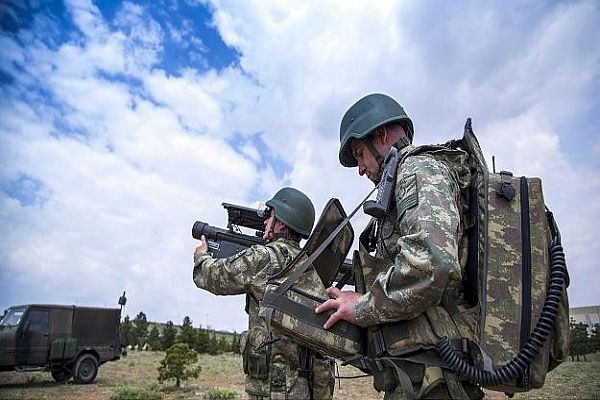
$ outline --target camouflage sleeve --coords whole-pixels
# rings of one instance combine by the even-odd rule
[[[204,254],[196,258],[194,263],[193,276],[194,281],[197,287],[218,295],[233,295],[237,294],[250,293],[261,298],[266,286],[266,268],[269,264],[270,258],[269,252],[265,246],[259,245],[254,245],[242,252],[227,258],[215,259],[208,254]]]
[[[460,282],[461,270],[458,258],[458,245],[459,213],[456,203],[454,185],[447,167],[429,155],[409,156],[398,170],[395,192],[396,207],[398,222],[396,230],[399,234],[394,265],[377,276],[369,291],[359,299],[355,309],[358,323],[362,326],[370,326],[386,322],[412,319],[431,306],[439,304],[443,293],[450,281]]]

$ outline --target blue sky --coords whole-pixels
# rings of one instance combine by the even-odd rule
[[[543,179],[546,202],[559,219],[571,275],[571,306],[600,305],[600,274],[597,263],[600,211],[600,90],[600,7],[596,1],[487,2],[381,1],[376,7],[363,1],[89,1],[6,1],[0,3],[0,234],[0,306],[35,302],[114,306],[123,289],[128,292],[127,314],[134,315],[143,310],[151,320],[180,322],[187,314],[198,324],[239,331],[246,327],[242,296],[217,297],[197,289],[191,280],[193,243],[189,232],[195,219],[223,226],[227,220],[221,202],[255,205],[269,198],[281,185],[292,185],[308,193],[319,211],[329,198],[337,196],[348,211],[371,189],[367,181],[337,162],[339,120],[349,105],[370,92],[384,92],[399,100],[414,121],[417,144],[442,142],[460,136],[465,119],[470,116],[489,162],[493,154],[498,168]],[[360,215],[352,224],[358,232],[367,219]]]

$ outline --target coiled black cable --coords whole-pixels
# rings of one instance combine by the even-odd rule
[[[485,387],[495,387],[522,376],[526,371],[534,358],[543,346],[552,331],[560,305],[564,286],[569,284],[569,278],[567,273],[565,256],[561,242],[560,233],[551,213],[547,209],[547,214],[553,236],[549,246],[550,264],[551,264],[548,290],[540,316],[534,329],[525,344],[514,358],[503,367],[489,371],[483,370],[470,364],[456,354],[447,337],[440,338],[436,345],[437,352],[440,358],[446,363],[447,367],[461,379],[474,384],[479,384]]]

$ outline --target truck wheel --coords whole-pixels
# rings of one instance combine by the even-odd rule
[[[84,353],[78,357],[73,367],[72,373],[75,382],[79,384],[85,384],[93,382],[96,377],[98,370],[98,362],[95,356],[89,353]]]
[[[62,383],[65,382],[70,379],[72,375],[70,371],[65,369],[54,369],[56,370],[51,370],[51,375],[55,381]]]

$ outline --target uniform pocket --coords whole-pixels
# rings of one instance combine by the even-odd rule
[[[252,378],[262,380],[267,379],[269,374],[268,355],[264,352],[257,352],[250,350],[248,357],[248,370],[247,374]]]

